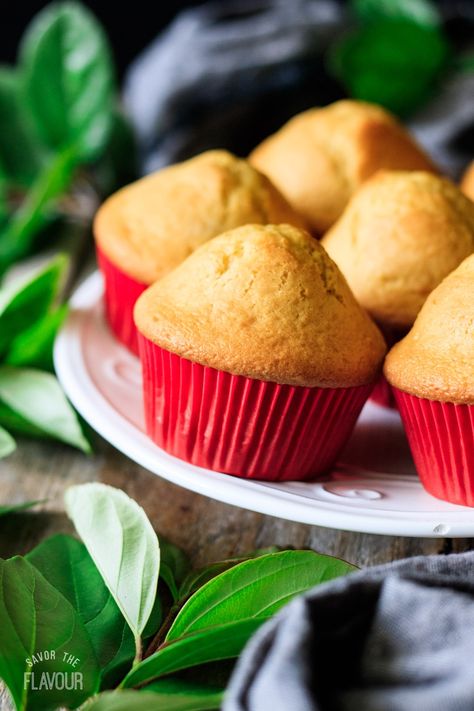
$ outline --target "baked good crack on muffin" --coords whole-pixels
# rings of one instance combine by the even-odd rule
[[[297,115],[253,150],[249,158],[252,164],[268,176],[298,212],[304,216],[314,233],[323,234],[339,218],[351,196],[360,185],[379,169],[395,169],[420,170],[437,172],[434,164],[393,116],[384,109],[373,104],[350,100],[341,100],[323,108],[314,108]]]
[[[423,303],[434,288],[474,250],[474,206],[450,180],[424,172],[380,171],[364,184],[353,197],[340,219],[326,235],[322,242],[325,248],[344,274],[357,299],[383,328],[404,330],[411,327]]]
[[[105,277],[107,313],[112,329],[123,343],[137,352],[136,336],[133,324],[132,310],[137,297],[146,287],[173,269],[200,245],[223,231],[251,222],[263,223],[285,221],[302,227],[303,221],[291,208],[269,181],[247,162],[223,150],[212,150],[182,163],[165,168],[122,189],[107,199],[96,215],[94,229],[100,265]]]
[[[379,372],[385,351],[384,339],[366,312],[358,305],[341,273],[319,244],[306,232],[288,225],[249,225],[222,234],[199,248],[175,270],[147,290],[137,301],[134,318],[140,335],[147,429],[152,438],[166,450],[195,464],[241,476],[269,479],[308,479],[328,469],[347,438]]]
[[[427,296],[462,260],[474,251],[474,206],[450,180],[426,172],[410,171],[380,171],[367,181],[352,198],[342,216],[323,238],[323,244],[346,277],[357,299],[369,312],[380,326],[390,346],[403,337],[412,325]],[[373,391],[372,398],[379,404],[393,407],[395,403],[390,389],[382,379]]]

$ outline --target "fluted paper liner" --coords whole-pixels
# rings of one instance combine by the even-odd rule
[[[101,250],[96,248],[98,264],[104,278],[104,300],[106,317],[112,331],[118,340],[137,356],[138,348],[137,331],[133,319],[133,310],[136,300],[147,287],[147,285],[132,278],[115,266]]]
[[[397,389],[393,388],[418,473],[425,489],[434,496],[452,503],[474,506],[474,405],[448,403],[419,398]]]
[[[370,400],[383,407],[397,410],[397,405],[396,400],[391,386],[388,382],[383,374],[381,374],[372,391],[370,396]]]
[[[195,465],[245,478],[273,481],[306,480],[316,479],[330,468],[352,431],[358,416],[373,385],[339,389],[292,386],[263,381],[229,373],[195,363],[161,348],[139,334],[140,355],[142,363],[146,426],[148,434],[156,444],[171,454]]]

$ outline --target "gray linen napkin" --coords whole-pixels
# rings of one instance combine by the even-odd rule
[[[326,584],[295,600],[256,634],[242,654],[232,677],[223,708],[227,711],[471,711],[474,707],[474,552],[458,555],[419,557],[362,571]]]
[[[182,12],[174,21],[134,62],[127,73],[124,100],[134,126],[140,150],[142,170],[148,172],[211,148],[226,148],[245,156],[262,139],[277,129],[293,115],[311,106],[324,105],[344,96],[343,88],[328,72],[324,55],[328,47],[352,25],[346,4],[333,0],[216,0]],[[447,74],[433,99],[411,118],[410,126],[420,142],[446,172],[456,178],[472,157],[474,129],[474,77],[472,73],[455,72]],[[473,47],[472,31],[474,3],[470,0],[446,0],[439,4],[452,42]]]

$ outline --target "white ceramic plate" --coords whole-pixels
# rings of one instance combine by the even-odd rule
[[[248,481],[196,467],[169,455],[154,444],[145,434],[141,400],[141,378],[139,361],[114,340],[104,321],[102,310],[102,280],[96,272],[84,282],[73,297],[71,313],[56,342],[55,363],[57,374],[71,402],[96,431],[123,453],[152,472],[176,484],[212,498],[248,509],[299,522],[368,533],[430,537],[469,537],[474,535],[474,509],[449,504],[438,500],[425,493],[417,478],[398,414],[369,403],[365,406],[352,437],[336,467],[326,481],[314,483],[268,483]]]

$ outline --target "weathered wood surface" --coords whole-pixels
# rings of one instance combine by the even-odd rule
[[[214,501],[171,484],[148,472],[115,450],[103,440],[96,437],[94,455],[87,456],[60,444],[21,440],[17,452],[0,462],[0,504],[36,499],[47,499],[34,511],[14,514],[0,519],[0,556],[5,557],[26,552],[45,537],[56,532],[73,531],[64,511],[63,494],[68,485],[93,481],[101,481],[123,489],[143,506],[157,531],[185,549],[194,563],[198,565],[273,544],[281,546],[306,547],[338,556],[364,567],[419,554],[446,553],[471,549],[473,540],[420,539],[351,533],[290,522],[251,512]]]

